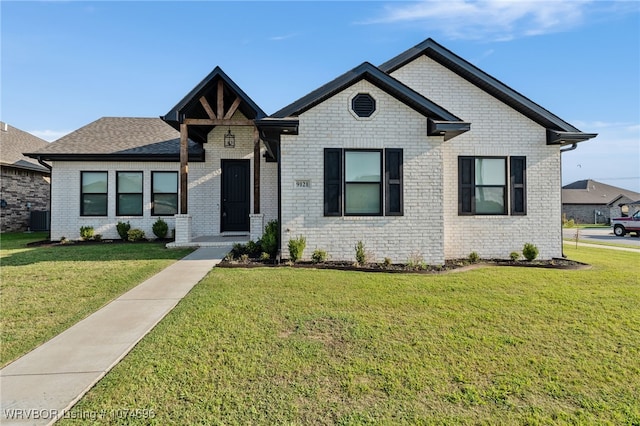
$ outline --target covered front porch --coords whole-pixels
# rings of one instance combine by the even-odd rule
[[[180,162],[178,212],[175,216],[175,241],[168,247],[191,247],[214,246],[259,239],[262,235],[267,222],[278,218],[279,187],[276,154],[272,143],[261,137],[258,122],[267,115],[219,68],[217,68],[161,119],[180,132]],[[202,145],[207,144],[204,162],[189,165],[186,148],[190,140]]]

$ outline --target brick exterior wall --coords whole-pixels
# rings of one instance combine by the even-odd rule
[[[426,137],[426,118],[367,82],[362,81],[300,115],[300,135],[282,137],[282,244],[285,258],[287,241],[303,234],[307,239],[306,259],[317,248],[326,250],[333,259],[354,260],[354,246],[358,240],[362,240],[377,262],[388,256],[395,262],[407,262],[408,258],[418,252],[428,264],[442,264],[445,259],[466,257],[474,250],[483,258],[507,258],[512,251],[521,251],[525,242],[534,243],[540,250],[540,257],[545,259],[562,256],[560,186],[560,155],[558,146],[547,146],[545,129],[427,57],[421,57],[394,72],[393,76],[464,120],[472,123],[470,131],[444,143],[442,137]],[[325,217],[323,210],[323,148],[404,148],[404,215],[400,217]],[[527,215],[458,216],[458,156],[526,156]],[[357,119],[349,110],[349,100],[359,92],[370,93],[377,101],[378,111],[369,120]],[[295,188],[295,180],[309,180],[311,188]]]
[[[443,178],[442,173],[443,137],[426,137],[426,118],[366,81],[361,81],[310,110],[300,115],[299,136],[282,136],[282,238],[283,256],[288,257],[287,244],[289,240],[303,234],[307,240],[307,247],[302,257],[308,259],[316,248],[326,250],[333,260],[355,260],[355,245],[360,239],[377,262],[389,257],[395,262],[405,262],[412,253],[420,254],[428,264],[439,264],[444,261],[443,216]],[[404,164],[404,216],[325,217],[323,205],[323,156],[324,148],[403,148]],[[369,119],[357,119],[350,111],[350,98],[360,92],[372,94],[377,104],[377,112]],[[310,188],[295,188],[295,180],[310,180]]]
[[[153,238],[152,226],[159,216],[151,216],[151,171],[179,171],[179,162],[61,162],[53,162],[52,185],[52,225],[51,236],[52,240],[58,240],[62,237],[73,239],[79,238],[80,226],[93,226],[96,233],[102,234],[103,238],[119,238],[115,227],[118,221],[129,221],[132,227],[142,229],[149,238]],[[229,128],[216,127],[208,137],[209,142],[205,146],[205,162],[189,162],[189,182],[188,207],[191,218],[191,237],[220,235],[221,173],[221,159],[249,159],[251,164],[250,179],[251,208],[253,213],[253,127],[232,127],[231,129],[236,138],[235,148],[223,148],[223,137]],[[104,217],[80,217],[80,171],[100,171],[108,171],[108,215]],[[116,171],[143,171],[143,216],[116,216]],[[265,225],[269,220],[277,219],[277,163],[268,163],[261,157],[261,211],[264,215]],[[168,224],[170,230],[175,228],[175,221],[173,217],[162,217]],[[236,113],[235,118],[243,119],[242,114]],[[263,146],[261,154],[266,152]]]
[[[422,56],[394,72],[393,76],[462,119],[472,123],[470,131],[444,143],[444,214],[445,258],[467,257],[471,251],[477,251],[481,257],[507,258],[511,251],[520,251],[526,241],[535,244],[540,250],[540,258],[545,259],[562,256],[561,215],[561,184],[559,147],[546,145],[545,128],[532,121],[426,56]],[[527,216],[458,216],[458,156],[526,156],[527,172]]]
[[[1,198],[6,201],[8,207],[0,208],[0,220],[2,232],[10,232],[27,231],[30,220],[30,211],[49,211],[50,187],[50,179],[48,175],[40,172],[11,167],[1,166]],[[27,207],[27,203],[31,205],[30,210]]]

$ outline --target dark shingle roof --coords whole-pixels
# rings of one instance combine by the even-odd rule
[[[179,161],[180,133],[158,118],[103,117],[65,136],[50,144],[46,148],[30,153],[30,156],[39,156],[46,160],[64,159],[75,160],[105,160],[124,159],[142,161]],[[189,151],[190,159],[197,159],[203,156],[204,151],[201,145],[189,140]]]
[[[25,156],[23,153],[38,150],[47,146],[48,142],[29,133],[16,128],[10,125],[0,122],[0,164],[12,167],[44,172],[49,174],[49,170],[42,166],[34,159]]]
[[[562,200],[563,204],[608,204],[620,196],[623,195],[633,200],[640,200],[640,193],[601,183],[590,179],[587,179],[574,182],[570,184],[563,186],[562,191]]]

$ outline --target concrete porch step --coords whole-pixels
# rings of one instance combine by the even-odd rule
[[[165,246],[168,248],[201,247],[227,247],[237,243],[246,244],[249,240],[249,234],[243,234],[241,235],[224,235],[202,236],[194,238],[189,242],[177,243],[175,242],[169,243]]]

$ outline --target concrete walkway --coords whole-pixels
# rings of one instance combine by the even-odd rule
[[[213,268],[230,250],[231,246],[200,248],[116,299],[101,309],[52,339],[0,370],[0,425],[41,425],[52,424],[68,410],[112,368]],[[114,413],[86,413],[89,421],[91,416],[107,416]]]

